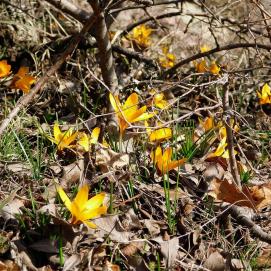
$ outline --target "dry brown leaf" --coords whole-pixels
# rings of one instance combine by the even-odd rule
[[[108,261],[107,260],[102,270],[103,271],[119,271],[121,270],[119,266],[115,264],[113,264]]]
[[[123,248],[121,249],[122,253],[126,256],[132,256],[136,253],[144,246],[144,242],[140,241],[132,241],[132,242]]]
[[[179,244],[179,238],[175,237],[169,240],[163,240],[163,239],[160,235],[158,238],[152,239],[160,244],[160,249],[163,256],[166,262],[166,264],[167,268],[168,268],[172,267],[176,259],[178,254]]]
[[[226,266],[225,260],[221,254],[217,251],[215,251],[211,253],[206,260],[203,265],[206,268],[212,271],[224,271]]]
[[[256,185],[251,187],[243,186],[241,192],[238,188],[234,183],[227,180],[221,180],[215,179],[211,181],[208,194],[217,200],[226,202],[234,204],[240,206],[245,206],[254,209],[260,210],[270,205],[271,205],[271,183]]]
[[[97,227],[97,232],[94,231],[96,230],[90,229],[89,228],[89,232],[95,234],[96,237],[105,238],[103,237],[108,237],[113,241],[115,241],[121,243],[129,243],[132,232],[124,231],[122,228],[118,218],[118,215],[114,215],[108,216],[110,215],[103,217],[93,220],[93,221]]]
[[[115,169],[119,169],[129,165],[129,155],[125,153],[119,153],[115,152],[112,150],[107,148],[101,147],[96,152],[96,165],[101,166],[106,166],[111,167]]]
[[[213,179],[210,184],[208,195],[212,196],[215,200],[231,203],[240,206],[244,206],[249,207],[255,209],[256,205],[256,203],[252,198],[248,189],[245,185],[244,185],[241,192],[237,186],[236,186],[234,182],[226,180]]]
[[[81,263],[81,259],[80,259],[79,255],[75,254],[71,255],[70,257],[66,259],[63,267],[63,271],[75,270],[75,267],[79,264]]]
[[[255,202],[257,209],[260,210],[270,205],[271,205],[271,183],[265,183],[265,184],[249,187],[249,190],[251,194],[251,196]]]
[[[0,210],[0,216],[2,216],[5,220],[14,219],[16,214],[20,214],[21,212],[20,208],[24,206],[24,204],[23,200],[18,199],[14,199],[6,205]]]
[[[79,160],[67,166],[63,167],[63,175],[61,179],[61,185],[64,189],[68,186],[77,182],[80,178],[83,173],[84,167],[84,160],[82,159]]]

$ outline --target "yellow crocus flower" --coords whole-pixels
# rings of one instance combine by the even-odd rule
[[[109,96],[111,104],[118,118],[119,125],[120,129],[120,133],[122,136],[124,132],[129,125],[131,123],[132,123],[148,119],[154,116],[154,113],[146,113],[147,107],[148,106],[144,106],[138,109],[138,105],[139,101],[138,96],[136,93],[132,93],[127,99],[123,106],[120,102],[118,96],[113,96],[110,92],[110,96]]]
[[[151,43],[150,36],[153,30],[144,24],[143,24],[134,28],[131,34],[128,35],[128,38],[135,42],[138,45],[143,48],[147,48]]]
[[[72,215],[71,222],[69,223],[74,224],[83,223],[89,227],[94,229],[98,227],[92,222],[88,220],[92,219],[97,218],[104,214],[106,214],[107,210],[107,206],[103,204],[106,193],[100,193],[93,197],[88,199],[89,190],[89,186],[85,183],[79,190],[74,200],[71,202],[67,195],[64,191],[62,187],[57,187],[57,191],[61,199],[65,205]]]
[[[19,70],[14,76],[13,80],[11,84],[11,87],[22,90],[24,93],[28,93],[31,87],[31,85],[35,83],[36,81],[35,77],[32,76],[28,74],[29,72],[29,68],[24,66],[21,66]]]
[[[0,63],[0,78],[5,77],[5,76],[9,75],[10,71],[11,71],[11,64],[10,66],[7,62],[7,60],[1,60]]]
[[[205,59],[202,59],[200,62],[194,61],[195,68],[198,73],[204,73],[208,71],[208,69],[207,64]]]
[[[79,133],[78,132],[79,138],[78,142],[77,140],[78,145],[79,145],[84,149],[82,150],[86,151],[86,152],[90,150],[91,143],[92,144],[97,144],[100,132],[100,128],[99,127],[95,127],[92,131],[92,132],[90,136],[83,132]]]
[[[48,136],[47,134],[48,139],[57,145],[58,150],[62,151],[62,150],[66,148],[71,148],[75,146],[73,145],[71,145],[75,140],[78,134],[77,132],[74,132],[72,128],[69,128],[69,130],[62,133],[57,122],[56,124],[55,122],[53,132],[54,137]]]
[[[269,85],[266,82],[262,88],[261,92],[259,91],[257,91],[257,94],[259,99],[259,103],[262,104],[270,104],[271,102],[271,93]]]
[[[218,75],[221,69],[216,63],[215,61],[212,61],[211,66],[210,64],[209,70],[212,74],[217,75]]]
[[[151,152],[151,158],[159,171],[160,174],[162,175],[166,174],[173,169],[180,166],[184,164],[186,160],[185,158],[178,160],[171,161],[172,152],[172,148],[170,147],[166,148],[163,154],[161,147],[159,145],[154,152]]]

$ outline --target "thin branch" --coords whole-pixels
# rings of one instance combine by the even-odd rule
[[[127,26],[125,30],[122,31],[119,35],[119,37],[121,37],[125,35],[136,27],[147,22],[165,18],[177,16],[182,14],[182,11],[178,11],[180,12],[171,12],[154,17],[149,17],[141,19],[134,23]]]
[[[225,209],[228,208],[228,210],[231,215],[236,221],[239,224],[244,226],[248,228],[251,233],[256,237],[265,242],[271,244],[271,235],[267,233],[258,225],[253,222],[246,208],[234,205],[231,205],[227,203],[223,203],[221,208]]]
[[[229,103],[229,85],[227,82],[224,86],[224,90],[222,99],[223,107],[224,120],[223,120],[226,130],[227,142],[228,144],[229,158],[231,173],[236,184],[240,189],[241,187],[241,182],[236,160],[234,152],[234,147],[233,132],[231,126],[231,117],[232,119],[231,109]]]
[[[112,46],[110,41],[107,27],[105,19],[104,12],[99,5],[99,0],[89,0],[89,4],[92,6],[94,13],[98,18],[95,26],[96,28],[95,33],[95,37],[97,42],[99,53],[99,64],[101,69],[102,75],[104,82],[107,87],[114,95],[118,95],[118,79],[116,74],[114,61],[112,51]],[[112,114],[109,119],[109,125],[113,130],[114,133],[117,128],[117,124],[116,115]],[[106,96],[108,97],[107,104],[107,112],[115,112],[109,100],[109,95]]]
[[[241,48],[256,48],[263,49],[269,51],[271,50],[271,45],[262,44],[256,43],[236,43],[234,44],[230,44],[215,48],[203,53],[199,53],[185,59],[181,61],[176,64],[171,68],[164,72],[163,76],[169,76],[174,74],[177,70],[179,68],[184,65],[189,63],[192,61],[208,56],[217,52],[231,50]]]
[[[80,41],[84,36],[90,29],[92,27],[96,20],[96,16],[92,15],[88,21],[84,26],[80,32],[80,33],[76,34],[66,49],[62,54],[60,57],[52,67],[48,70],[44,76],[40,78],[34,87],[30,90],[29,94],[26,95],[21,98],[17,103],[15,107],[3,121],[1,124],[0,129],[0,137],[13,119],[17,116],[19,112],[31,102],[34,97],[39,91],[47,81],[61,66],[65,61],[72,53]]]

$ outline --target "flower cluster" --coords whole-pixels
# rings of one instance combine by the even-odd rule
[[[56,144],[59,151],[62,151],[67,148],[68,149],[77,149],[86,152],[90,150],[91,144],[97,144],[100,133],[100,128],[98,127],[94,128],[92,131],[91,135],[86,134],[85,132],[80,132],[76,131],[75,132],[73,128],[69,128],[67,131],[63,132],[60,129],[58,123],[54,123],[53,133],[53,137],[47,134],[47,138],[52,142]],[[103,144],[105,147],[107,144],[105,140],[104,139]]]
[[[24,93],[28,93],[31,87],[36,81],[35,77],[29,75],[29,67],[21,66],[18,71],[14,76],[10,86],[12,88],[19,89],[23,91]],[[10,73],[11,75],[11,65],[8,64],[6,60],[1,60],[0,63],[0,78],[2,78],[8,76]]]

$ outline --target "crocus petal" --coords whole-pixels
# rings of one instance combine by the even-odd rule
[[[135,92],[131,94],[127,99],[124,104],[123,109],[124,110],[128,112],[131,111],[135,111],[137,109],[138,103],[138,97],[137,92],[136,94]],[[126,115],[126,112],[125,113]]]
[[[169,148],[166,148],[164,152],[162,157],[163,163],[164,164],[166,164],[170,162],[171,160],[172,152],[172,148],[168,147]]]
[[[163,128],[156,130],[150,133],[150,134],[149,138],[151,142],[164,140],[167,139],[171,138],[172,136],[172,130],[169,128]]]
[[[220,67],[214,62],[216,61],[213,61],[210,66],[209,69],[210,72],[215,75],[218,75],[220,71]]]
[[[55,123],[54,126],[53,131],[54,129],[54,136],[55,140],[59,142],[62,138],[63,136],[58,124],[59,123]]]
[[[92,222],[90,221],[84,221],[82,222],[90,228],[95,229],[98,227]]]
[[[100,207],[102,205],[106,194],[104,193],[100,193],[96,195],[90,199],[85,203],[84,207],[86,210],[90,210]]]
[[[61,199],[65,205],[68,210],[72,213],[72,208],[71,204],[72,205],[70,200],[67,195],[64,191],[62,187],[59,186],[57,189],[57,191]]]
[[[85,211],[80,215],[80,219],[83,221],[85,221],[89,219],[91,219],[99,217],[102,215],[106,214],[107,210],[107,205],[106,207],[105,205],[94,209],[92,209]]]
[[[73,202],[81,209],[84,209],[84,207],[88,200],[89,187],[88,184],[86,184],[81,187],[80,187],[78,192]]]
[[[6,60],[1,60],[0,63],[0,78],[7,76],[10,72],[11,68],[11,65],[8,64]]]
[[[91,138],[90,142],[91,144],[95,144],[99,141],[98,140],[100,133],[100,127],[95,127],[92,132],[91,134]]]
[[[113,96],[110,92],[109,96],[110,102],[112,106],[116,113],[120,112],[121,108],[121,106],[118,96]]]
[[[35,83],[36,79],[34,77],[26,75],[27,76],[25,76],[21,78],[16,81],[15,82],[14,84],[15,88],[19,89],[26,93],[28,93],[31,87],[31,85]]]
[[[174,169],[181,166],[182,165],[186,162],[186,159],[185,158],[175,161],[170,161],[172,162],[168,163],[167,168],[167,172],[172,170],[173,169]]]
[[[16,74],[16,76],[20,77],[20,78],[24,77],[28,72],[29,74],[29,67],[23,66],[22,67],[21,66]]]
[[[89,143],[89,137],[84,133],[80,133],[79,135],[80,137],[78,141],[77,140],[78,146],[79,144],[82,148],[83,146],[84,151],[87,151],[85,152],[89,151],[90,143],[89,145],[90,141]]]
[[[159,160],[162,160],[162,150],[160,146],[158,146],[155,151],[152,151],[151,154],[151,158],[155,165]]]
[[[76,132],[74,133],[68,137],[65,137],[65,134],[63,139],[62,139],[64,144],[67,146],[71,147],[72,146],[68,146],[74,141],[75,141],[76,137],[77,139],[78,133]]]

